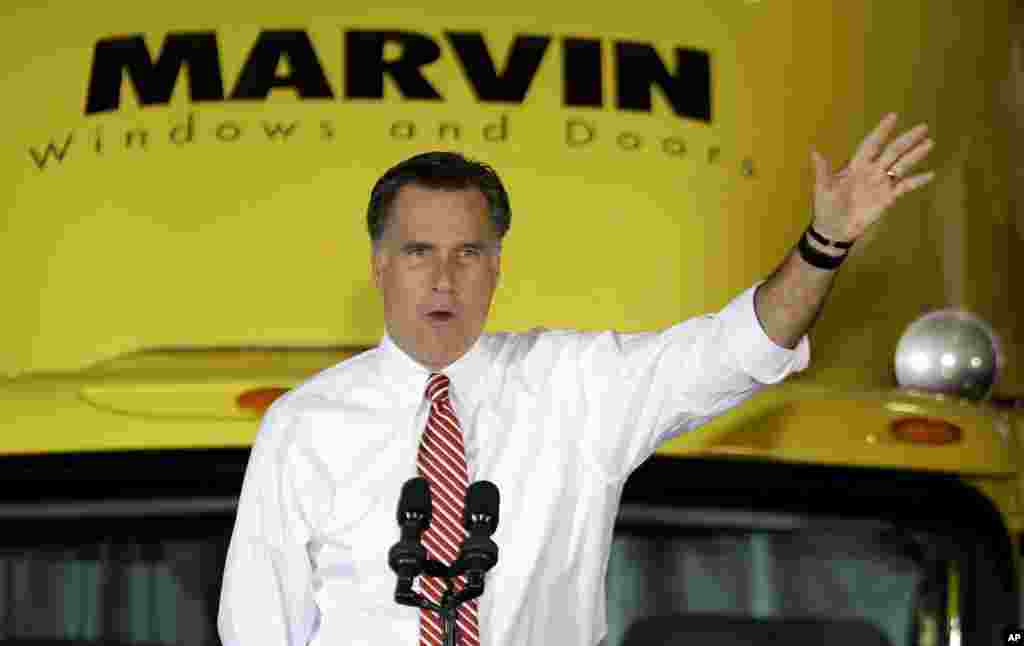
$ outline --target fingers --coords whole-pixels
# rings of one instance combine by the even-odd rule
[[[895,113],[890,113],[883,118],[874,131],[869,134],[861,143],[850,162],[850,166],[859,165],[872,162],[879,154],[885,141],[887,140],[896,122],[897,116]]]
[[[920,124],[888,144],[877,162],[879,169],[883,172],[890,169],[899,175],[907,171],[915,163],[923,159],[931,148],[933,143],[931,139],[926,139],[928,128],[926,124]]]
[[[885,142],[892,131],[897,117],[896,113],[889,113],[881,122],[864,140],[851,161],[884,181],[887,174],[895,179],[891,185],[893,190],[892,197],[898,197],[923,186],[931,181],[935,176],[934,172],[920,173],[911,177],[902,178],[902,175],[927,156],[934,146],[934,141],[928,137],[928,127],[925,123],[916,126],[890,142]]]
[[[934,141],[931,139],[925,139],[904,155],[893,163],[891,168],[898,176],[902,176],[917,163],[925,158],[934,146]]]
[[[932,171],[901,179],[894,185],[894,197],[898,197],[923,186],[931,181],[935,176],[935,172]]]

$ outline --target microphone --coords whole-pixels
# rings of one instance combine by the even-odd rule
[[[422,477],[409,479],[402,487],[397,510],[397,521],[401,529],[401,538],[388,552],[388,564],[399,578],[399,589],[411,590],[412,580],[423,571],[427,556],[426,550],[421,543],[421,536],[431,521],[431,499],[428,482]]]
[[[479,588],[482,593],[484,574],[496,564],[499,552],[497,544],[490,538],[498,527],[500,498],[497,486],[489,481],[477,481],[468,488],[464,513],[464,525],[469,534],[463,543],[457,560],[453,567],[454,574],[466,573],[467,579],[467,588]]]
[[[396,517],[401,530],[401,539],[388,551],[388,564],[398,577],[394,600],[399,604],[429,609],[442,613],[445,635],[457,635],[454,614],[460,604],[480,596],[484,590],[484,575],[498,562],[498,547],[490,537],[498,527],[500,498],[497,486],[489,481],[474,482],[467,490],[463,519],[468,535],[463,542],[456,560],[450,567],[439,561],[427,558],[427,552],[421,541],[421,536],[431,522],[432,509],[429,485],[426,479],[421,477],[408,480],[402,487]],[[413,579],[422,574],[433,577],[442,577],[448,580],[448,588],[438,605],[412,589]],[[466,574],[466,586],[455,593],[451,579]]]

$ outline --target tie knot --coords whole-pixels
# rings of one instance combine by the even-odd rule
[[[441,373],[435,373],[431,375],[426,388],[426,397],[433,403],[439,403],[448,398],[449,378],[445,375]]]

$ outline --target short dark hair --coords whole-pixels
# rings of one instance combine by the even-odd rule
[[[414,184],[429,188],[445,190],[462,190],[474,187],[480,190],[487,200],[489,207],[489,217],[500,242],[509,229],[511,218],[509,197],[497,173],[488,165],[453,152],[429,152],[416,155],[392,167],[377,181],[372,190],[367,212],[367,227],[371,241],[374,245],[381,240],[391,214],[391,206],[400,189],[405,185]]]

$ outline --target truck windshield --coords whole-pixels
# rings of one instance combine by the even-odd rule
[[[901,529],[886,523],[706,509],[650,508],[634,505],[623,507],[613,544],[607,579],[609,629],[607,646],[683,643],[720,644],[801,643],[850,643],[897,646],[959,644],[959,628],[946,619],[951,587],[959,566],[956,547],[943,537]]]
[[[776,643],[880,644],[895,646],[954,646],[999,643],[1003,630],[1018,623],[1020,600],[1010,533],[999,510],[968,479],[949,473],[759,460],[655,456],[635,471],[625,485],[608,570],[608,646],[697,643],[718,645]]]
[[[987,499],[956,476],[804,465],[787,470],[786,465],[654,458],[633,474],[624,489],[607,572],[608,646],[647,644],[826,644],[952,646],[995,643],[1004,625],[1018,623],[1018,597],[1011,544],[999,514]],[[0,520],[6,531],[0,535],[0,643],[37,646],[152,645],[217,646],[216,618],[222,572],[234,518],[234,505],[249,451],[233,449],[78,456],[30,456],[0,460]]]
[[[905,531],[882,524],[705,510],[656,509],[631,505],[623,507],[613,544],[607,577],[608,645],[671,644],[847,643],[840,637],[853,638],[861,646],[957,645],[958,632],[945,620],[951,580],[958,566],[955,547],[942,537]],[[5,643],[219,645],[215,625],[221,573],[232,523],[230,514],[147,517],[143,534],[129,517],[106,520],[83,532],[80,519],[20,520],[22,529],[35,524],[32,542],[10,543],[0,556],[0,627]]]

